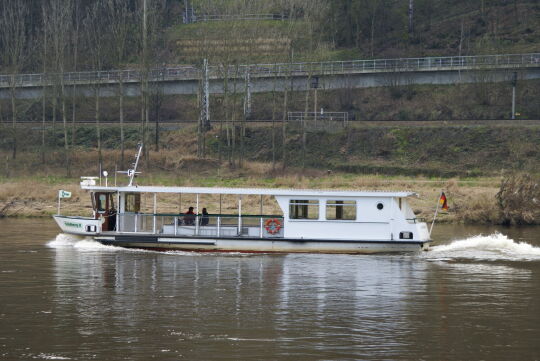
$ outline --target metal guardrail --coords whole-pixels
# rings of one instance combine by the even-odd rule
[[[220,15],[206,15],[196,15],[192,22],[199,22],[222,21],[232,21],[255,20],[287,20],[287,17],[283,14],[238,14],[228,15],[224,14]]]
[[[349,112],[287,112],[287,119],[290,121],[300,121],[321,120],[334,121],[347,122],[349,119]]]
[[[494,69],[513,69],[527,67],[540,67],[540,53],[529,53],[527,54],[489,55],[473,56],[437,57],[385,59],[342,61],[290,63],[260,64],[244,65],[223,67],[219,66],[209,66],[209,78],[214,79],[221,79],[227,76],[231,78],[244,78],[247,73],[252,77],[284,77],[308,75],[323,75],[384,72],[394,73],[401,72]],[[187,66],[151,69],[148,73],[138,70],[122,70],[75,72],[63,73],[63,80],[65,85],[82,84],[104,84],[111,83],[115,84],[121,81],[128,83],[135,83],[145,79],[152,82],[160,81],[191,80],[199,79],[201,75],[201,68],[191,65]],[[0,75],[0,87],[29,87],[48,86],[60,83],[60,74],[17,74],[15,75]]]

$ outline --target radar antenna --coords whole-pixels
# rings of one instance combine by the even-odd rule
[[[127,170],[128,171],[119,171],[116,173],[126,174],[129,178],[129,182],[128,186],[132,186],[133,184],[134,179],[137,175],[141,173],[142,172],[137,172],[137,169],[142,151],[143,147],[143,143],[138,143],[137,148],[138,146],[137,152],[135,155],[135,161],[136,162],[132,163],[132,168]]]

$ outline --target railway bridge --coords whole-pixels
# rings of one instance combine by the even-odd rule
[[[315,86],[321,89],[344,89],[408,85],[413,84],[444,84],[510,81],[516,72],[518,80],[540,79],[540,53],[522,54],[405,58],[342,61],[290,63],[256,64],[232,66],[222,66],[216,65],[208,67],[209,93],[219,94],[224,92],[225,83],[229,83],[227,91],[232,92],[234,82],[238,92],[244,92],[245,78],[249,79],[251,93],[262,92],[290,90],[301,91]],[[136,69],[81,72],[67,72],[63,74],[32,74],[0,75],[0,99],[10,98],[13,90],[16,98],[23,99],[41,98],[44,90],[59,84],[61,79],[69,92],[75,91],[80,96],[95,96],[96,91],[103,97],[118,96],[121,82],[125,96],[139,96],[141,91],[141,82],[146,80],[160,87],[163,94],[196,94],[199,90],[203,72],[202,67],[192,66],[154,68],[145,72]]]

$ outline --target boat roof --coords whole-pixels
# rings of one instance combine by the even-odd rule
[[[310,196],[319,197],[323,196],[350,197],[392,197],[401,198],[418,196],[417,192],[405,191],[366,191],[344,190],[303,189],[264,188],[230,188],[208,187],[184,187],[150,186],[112,186],[112,187],[81,185],[82,189],[101,192],[142,193],[176,193],[199,194],[247,195],[291,196]]]

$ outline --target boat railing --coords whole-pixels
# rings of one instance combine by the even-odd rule
[[[117,233],[136,233],[153,234],[167,236],[192,236],[233,237],[266,238],[280,238],[284,237],[284,226],[283,217],[278,215],[233,215],[223,214],[217,215],[211,214],[207,215],[197,214],[166,214],[126,213],[118,215],[117,228]]]

